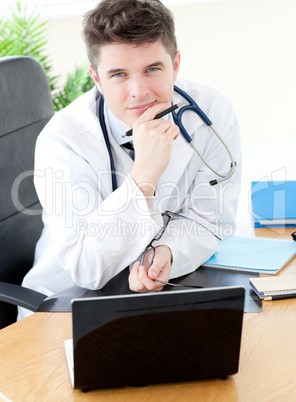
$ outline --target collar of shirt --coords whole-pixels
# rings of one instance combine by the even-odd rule
[[[131,141],[132,137],[121,137],[125,134],[126,130],[121,123],[119,119],[115,117],[113,113],[110,111],[108,107],[106,107],[105,112],[105,116],[106,114],[109,124],[110,130],[112,134],[113,137],[118,144],[118,145],[122,145],[126,143]]]

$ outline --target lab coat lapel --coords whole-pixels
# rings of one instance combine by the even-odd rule
[[[130,157],[115,140],[112,135],[109,135],[109,139],[112,153],[114,161],[116,174],[117,184],[117,188],[121,186],[123,182],[130,173],[133,165],[133,161]],[[109,168],[108,168],[106,172],[106,161],[109,167],[110,166],[109,154],[105,143],[104,138],[102,133],[100,133],[100,145],[104,152],[100,161],[97,159],[96,163],[98,168],[97,173],[104,189],[106,190],[105,197],[112,193],[112,187],[111,174]]]
[[[112,135],[109,135],[110,144],[113,152],[115,153],[115,156],[114,156],[116,172],[118,180],[118,186],[122,184],[122,183],[128,174],[129,175],[132,169],[133,164],[134,162],[125,150],[119,145],[118,144]]]
[[[106,120],[106,126],[112,154],[114,162],[116,174],[117,184],[117,188],[121,186],[123,182],[130,173],[133,165],[133,161],[124,149],[119,145],[111,134],[109,124]],[[110,171],[108,170],[107,174],[101,177],[101,181],[103,185],[107,191],[106,196],[112,192],[112,184]],[[107,159],[109,166],[110,164],[109,154],[107,148],[101,128],[99,137],[101,144],[101,149],[104,148],[104,158],[102,158],[102,163],[105,165]],[[97,174],[100,175],[100,168]]]

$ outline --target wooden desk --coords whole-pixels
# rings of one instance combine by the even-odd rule
[[[248,402],[253,400],[262,402],[279,401],[295,401],[296,380],[295,376],[296,368],[296,299],[263,302],[263,313],[245,313],[244,320],[239,373],[226,380],[212,380],[151,386],[140,388],[130,388],[97,390],[84,394],[79,390],[72,390],[64,349],[64,340],[72,337],[71,320],[71,313],[37,313],[30,317],[0,331],[0,391],[5,397],[14,402],[23,401],[121,401],[186,401],[203,401]],[[296,273],[296,257],[281,271],[281,275]],[[265,229],[256,229],[256,236],[277,237],[276,232]],[[279,236],[288,239],[293,228],[288,228]]]

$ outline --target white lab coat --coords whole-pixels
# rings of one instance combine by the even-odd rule
[[[212,121],[214,126],[227,143],[237,163],[236,171],[231,179],[212,187],[208,184],[210,180],[217,178],[204,164],[181,135],[173,142],[170,162],[159,181],[151,207],[148,209],[144,196],[129,175],[134,162],[109,134],[117,175],[118,189],[112,193],[109,157],[96,113],[95,88],[83,95],[53,117],[38,137],[35,156],[35,185],[43,210],[44,230],[37,245],[34,265],[23,281],[23,285],[49,295],[63,290],[75,284],[88,289],[102,288],[110,279],[136,260],[150,241],[158,232],[162,224],[161,212],[168,210],[185,215],[205,225],[223,239],[234,232],[236,210],[240,187],[240,131],[231,103],[221,94],[212,88],[179,79],[176,84],[191,96]],[[183,219],[173,219],[170,223],[166,234],[154,245],[165,244],[171,248],[173,260],[170,278],[184,275],[195,270],[218,249],[219,241],[199,224]],[[183,116],[183,123],[197,147],[211,165],[220,172],[229,172],[230,159],[222,145],[197,115],[187,111]],[[183,100],[176,94],[174,103]],[[25,315],[22,309],[19,318]]]

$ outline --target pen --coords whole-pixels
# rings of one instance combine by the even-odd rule
[[[167,285],[178,287],[182,287],[197,288],[203,288],[203,286],[193,285],[186,285],[169,282],[166,282],[158,279],[154,279],[154,281],[162,284]]]
[[[185,102],[181,102],[177,104],[176,104],[165,110],[161,112],[154,117],[154,119],[158,119],[163,117],[173,111],[185,104]],[[129,129],[122,137],[124,138],[126,136],[131,136],[133,132],[133,129]]]
[[[292,298],[296,298],[296,293],[293,293],[289,294],[277,295],[266,297],[265,296],[264,300],[272,300],[270,301],[276,300],[280,300]]]

